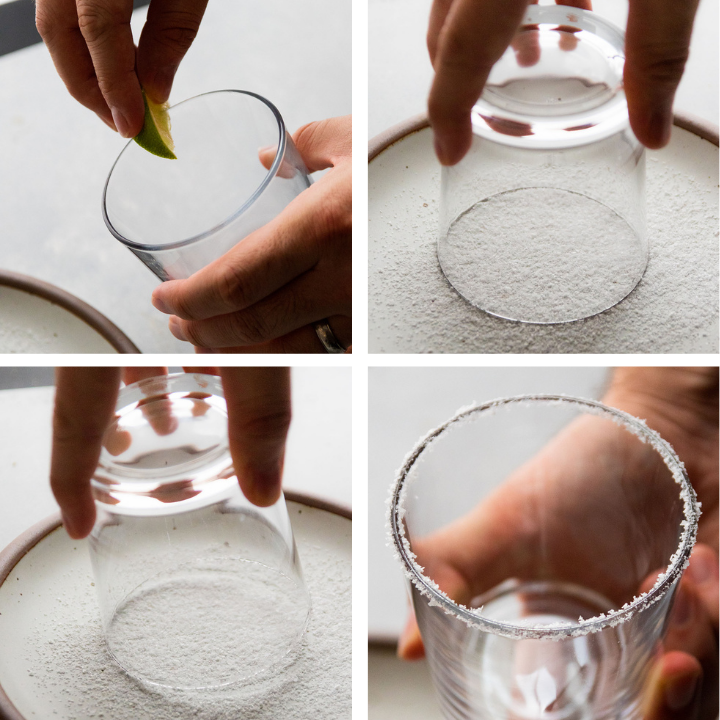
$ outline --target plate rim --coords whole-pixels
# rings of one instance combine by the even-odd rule
[[[392,145],[407,136],[430,126],[428,115],[424,112],[400,122],[374,136],[369,142],[368,149],[368,163],[372,162],[375,158]],[[719,127],[691,113],[674,113],[673,124],[678,127],[694,134],[720,148]]]
[[[42,540],[62,524],[61,514],[56,512],[34,524],[9,543],[0,553],[0,586],[2,586],[17,564]],[[285,500],[328,512],[352,521],[352,511],[349,506],[329,500],[310,494],[288,490],[284,492]],[[12,703],[4,690],[0,680],[0,720],[27,720]]]
[[[70,293],[48,282],[23,274],[7,270],[0,270],[0,286],[10,287],[44,299],[70,312],[98,333],[114,348],[121,354],[141,354],[140,350],[120,328],[98,310]]]

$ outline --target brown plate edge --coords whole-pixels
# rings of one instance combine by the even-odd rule
[[[37,523],[9,543],[0,553],[0,586],[3,584],[19,561],[43,539],[62,524],[60,513],[55,513]],[[287,490],[284,495],[286,500],[335,514],[352,521],[352,512],[349,507],[311,495]],[[26,720],[8,698],[0,683],[0,720]]]
[[[140,354],[140,350],[114,323],[96,309],[68,292],[44,281],[22,274],[5,270],[0,270],[0,285],[14,288],[42,298],[67,310],[83,321],[97,332],[121,354]]]
[[[399,123],[373,137],[369,142],[369,153],[368,162],[372,161],[375,157],[398,141],[411,134],[430,126],[428,118],[426,113],[422,113]],[[718,130],[717,126],[700,118],[687,113],[675,113],[673,123],[678,127],[694,134],[716,146],[720,146]]]

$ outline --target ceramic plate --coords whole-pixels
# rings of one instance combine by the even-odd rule
[[[635,290],[616,307],[586,320],[557,325],[531,325],[494,318],[469,304],[452,289],[439,268],[435,249],[440,191],[440,167],[434,156],[432,134],[423,115],[394,127],[371,141],[369,175],[369,351],[375,353],[668,353],[716,353],[718,349],[718,130],[677,116],[670,145],[659,152],[648,152],[646,188],[650,261],[645,275]]]
[[[0,352],[12,353],[139,353],[138,349],[120,329],[98,311],[72,295],[54,286],[27,276],[5,271],[0,273]]]
[[[75,541],[69,538],[60,525],[59,516],[53,516],[33,527],[8,546],[0,555],[0,683],[0,720],[86,720],[85,715],[79,715],[72,694],[63,691],[50,695],[43,690],[57,681],[57,667],[50,667],[37,656],[38,626],[43,625],[39,618],[52,618],[53,624],[60,626],[74,621],[99,623],[99,616],[87,619],[80,611],[95,599],[92,574],[86,541]],[[330,553],[332,560],[349,570],[351,562],[351,523],[349,511],[328,502],[289,492],[285,494],[301,560],[304,547],[312,545]],[[76,678],[67,685],[83,686],[82,680]]]

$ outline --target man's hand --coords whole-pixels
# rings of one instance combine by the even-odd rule
[[[470,113],[481,94],[492,67],[511,43],[528,5],[528,0],[433,0],[427,39],[431,61],[436,73],[428,101],[429,118],[434,131],[436,153],[442,165],[454,165],[464,157],[472,141]],[[698,0],[630,0],[626,37],[626,57],[624,80],[632,129],[640,142],[652,149],[663,147],[670,139],[673,99],[685,67]],[[590,0],[557,0],[561,4],[590,10]]]
[[[587,414],[571,424],[530,461],[518,469],[497,490],[466,515],[425,538],[413,539],[413,550],[428,575],[457,602],[465,604],[509,577],[534,577],[540,565],[551,576],[596,589],[619,605],[654,585],[659,569],[643,577],[626,551],[625,540],[638,532],[634,516],[625,507],[628,503],[646,513],[643,523],[650,537],[657,536],[667,520],[658,503],[659,488],[642,480],[652,477],[662,463],[655,452],[620,428]],[[703,509],[696,547],[677,594],[660,658],[653,668],[644,695],[644,720],[715,720],[718,700],[718,368],[618,368],[604,402],[644,419],[672,445],[685,463]],[[398,654],[409,661],[423,657],[424,648],[415,618],[411,616],[398,644]],[[544,511],[554,522],[536,528],[537,492],[542,494]],[[612,471],[620,458],[626,472],[620,475]],[[597,526],[604,523],[612,532],[598,534]],[[574,528],[573,543],[567,544],[567,528]],[[541,535],[542,547],[534,544]]]
[[[121,369],[112,367],[57,368],[50,484],[61,510],[65,527],[71,538],[82,538],[89,534],[95,521],[95,506],[90,487],[90,481],[98,463],[104,433],[113,415],[121,378]],[[230,368],[186,368],[190,371],[221,375],[227,405],[229,443],[235,471],[244,494],[253,503],[260,506],[272,505],[280,496],[285,443],[291,415],[290,400],[290,373],[288,368],[264,367],[234,367]],[[126,368],[123,379],[129,383],[167,373],[167,368]]]
[[[195,38],[207,4],[207,0],[152,0],[149,6],[147,20],[136,49],[133,40],[130,24],[133,7],[132,0],[37,0],[36,21],[38,30],[48,48],[58,73],[72,96],[82,104],[95,112],[109,126],[126,138],[135,137],[142,129],[144,118],[144,105],[141,92],[141,86],[155,102],[165,102],[168,98],[177,68]]]
[[[332,168],[327,174],[293,200],[279,216],[244,239],[223,256],[187,279],[167,281],[153,291],[153,303],[157,309],[171,315],[169,326],[174,336],[202,348],[219,349],[226,352],[324,352],[312,323],[328,318],[331,328],[344,347],[351,343],[352,285],[352,195],[351,116],[310,123],[294,134],[295,145],[310,171]],[[264,157],[260,157],[266,165],[272,162],[272,155]]]

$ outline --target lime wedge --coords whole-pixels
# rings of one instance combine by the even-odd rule
[[[143,129],[134,139],[142,148],[159,157],[170,159],[177,159],[174,153],[174,143],[171,136],[170,118],[168,111],[168,103],[158,104],[149,99],[143,91],[143,97],[145,105],[145,115]]]

